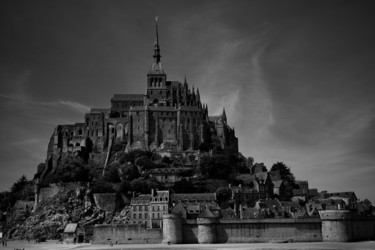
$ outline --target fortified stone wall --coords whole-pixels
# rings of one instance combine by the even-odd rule
[[[322,241],[321,223],[321,219],[273,219],[253,220],[250,219],[246,220],[221,220],[216,225],[216,243],[239,243],[262,242],[282,241],[301,242],[317,242]]]
[[[161,228],[149,229],[146,228],[145,225],[95,225],[94,230],[92,242],[94,244],[105,244],[111,241],[111,242],[121,244],[140,244],[155,243],[157,244],[162,243],[163,235]]]
[[[350,241],[369,240],[375,240],[375,217],[358,217],[353,214],[349,211],[331,210],[327,210],[325,211],[320,211],[320,216],[322,220],[322,233],[323,241],[346,242]]]
[[[322,241],[321,223],[321,219],[287,219],[239,220],[220,220],[215,222],[215,220],[210,221],[206,219],[202,219],[198,221],[194,220],[186,220],[182,222],[183,239],[181,243],[248,243],[259,242],[282,241],[309,242],[317,242]],[[175,234],[172,230],[168,235]]]
[[[200,218],[197,220],[187,220],[179,219],[174,215],[163,215],[163,229],[146,229],[145,226],[135,225],[130,226],[124,225],[99,225],[95,226],[93,243],[104,243],[109,239],[113,239],[119,243],[147,243],[147,242],[180,244],[195,243],[244,243],[289,241],[294,242],[348,241],[369,240],[375,240],[375,217],[355,217],[348,211],[323,211],[321,214],[322,219],[265,219],[255,220],[251,219],[239,220],[218,220],[211,218]]]
[[[198,243],[198,226],[196,220],[184,220],[182,226],[182,236],[183,234],[182,242],[185,243]]]

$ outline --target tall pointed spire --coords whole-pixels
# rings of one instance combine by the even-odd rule
[[[155,17],[155,22],[156,36],[154,46],[154,56],[153,54],[154,60],[157,63],[161,62],[160,61],[161,56],[160,53],[160,49],[158,35],[158,17]]]
[[[225,109],[223,106],[222,119],[226,122],[227,122],[226,111],[225,113]]]

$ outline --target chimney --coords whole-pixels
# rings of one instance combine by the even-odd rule
[[[154,197],[155,195],[155,190],[153,189],[151,189],[151,196]]]

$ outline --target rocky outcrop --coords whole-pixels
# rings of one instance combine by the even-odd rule
[[[89,227],[95,224],[109,224],[113,223],[120,224],[126,223],[129,210],[128,208],[123,209],[123,211],[119,212],[114,211],[110,212],[106,212],[98,207],[95,203],[90,189],[83,185],[77,188],[75,185],[65,185],[53,198],[49,198],[39,203],[35,211],[21,223],[19,222],[11,226],[8,230],[7,237],[15,239],[28,239],[32,240],[39,239],[61,239],[65,226],[69,223],[78,223],[80,227]]]

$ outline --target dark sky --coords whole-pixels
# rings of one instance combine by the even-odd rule
[[[211,116],[220,113],[224,105],[230,125],[234,127],[239,138],[240,150],[244,155],[254,157],[256,162],[263,162],[270,168],[277,160],[286,163],[300,180],[309,180],[310,187],[331,191],[355,191],[360,199],[368,198],[375,202],[375,107],[375,10],[371,1],[191,1],[0,1],[0,106],[1,112],[0,129],[0,190],[8,189],[23,173],[32,178],[38,163],[45,161],[48,142],[55,125],[84,121],[84,114],[92,107],[109,107],[113,93],[145,93],[146,75],[152,61],[155,16],[159,16],[159,34],[163,64],[169,80],[183,81],[185,74],[189,84],[199,87],[202,99],[207,102]]]

